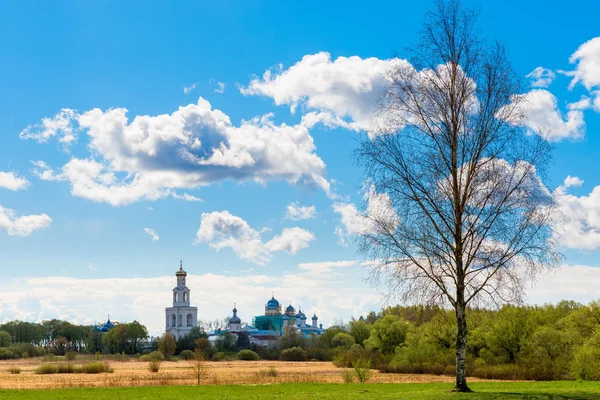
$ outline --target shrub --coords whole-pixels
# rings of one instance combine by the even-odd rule
[[[268,368],[270,369],[261,369],[259,372],[259,376],[264,377],[276,377],[278,376],[278,372],[276,368],[272,367]]]
[[[302,348],[298,347],[293,347],[283,350],[280,355],[281,360],[286,361],[304,361],[308,358],[306,353]]]
[[[10,367],[8,370],[10,374],[20,374],[21,370],[20,367],[12,366],[14,367]]]
[[[529,375],[527,370],[515,364],[488,365],[484,364],[479,364],[470,375],[474,377],[485,379],[515,380],[529,379]]]
[[[41,357],[46,355],[47,354],[46,350],[43,347],[33,346],[32,347],[28,353],[30,357]]]
[[[72,351],[65,353],[65,360],[70,361],[72,361],[76,359],[77,355],[77,353]]]
[[[96,352],[95,355],[95,360],[97,361],[101,360],[102,356],[100,352]]]
[[[260,359],[259,355],[255,352],[251,350],[245,349],[247,350],[241,350],[241,351],[237,353],[237,357],[239,360],[252,361],[258,360]]]
[[[61,374],[74,373],[75,373],[75,367],[73,364],[69,363],[65,363],[63,364],[58,364],[56,365],[57,371],[57,373]]]
[[[150,372],[155,373],[159,372],[161,362],[159,361],[150,361],[148,364],[148,368]]]
[[[226,358],[226,354],[222,352],[218,352],[214,354],[212,359],[215,361],[221,361],[225,359]]]
[[[110,373],[114,372],[114,370],[108,363],[104,362],[96,362],[89,364],[85,364],[81,366],[79,371],[78,372],[87,374]]]
[[[21,355],[21,358],[25,359],[29,358],[29,354],[27,352],[23,352]]]
[[[371,350],[363,348],[362,346],[356,344],[349,349],[348,350],[342,349],[339,350],[333,360],[333,364],[338,367],[352,368],[354,362],[360,358],[368,358],[371,362],[371,366],[376,367],[383,364],[382,355],[379,354]]]
[[[349,383],[353,383],[354,381],[354,372],[350,369],[343,369],[341,375],[344,383],[348,384]]]
[[[162,353],[158,351],[154,351],[147,354],[140,356],[139,360],[144,362],[151,361],[164,361],[165,359]]]
[[[371,377],[372,372],[371,369],[371,360],[365,357],[361,357],[354,361],[353,364],[354,371],[357,378],[360,383],[366,383]]]
[[[56,364],[42,364],[36,368],[35,373],[38,374],[54,374],[58,373],[58,369]]]
[[[180,352],[180,358],[184,360],[190,360],[194,358],[194,352],[190,350],[184,350]]]
[[[7,348],[0,347],[0,359],[4,360],[13,358],[13,352],[11,351]]]

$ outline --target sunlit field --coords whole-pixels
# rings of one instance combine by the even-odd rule
[[[190,362],[182,360],[161,362],[159,372],[153,373],[148,370],[148,362],[138,361],[134,359],[126,362],[105,360],[114,371],[110,373],[90,374],[69,373],[45,375],[34,373],[40,365],[70,363],[76,365],[96,362],[92,357],[81,357],[73,361],[45,361],[41,358],[0,361],[0,388],[10,389],[45,388],[150,386],[167,385],[194,385],[196,381]],[[207,369],[201,383],[208,385],[255,385],[285,383],[343,383],[342,373],[344,369],[336,367],[329,362],[242,361],[206,362]],[[373,370],[370,383],[452,383],[454,378],[450,376],[414,374],[388,374]],[[9,371],[13,368],[19,368],[20,372],[16,374]],[[472,382],[483,381],[473,377]]]

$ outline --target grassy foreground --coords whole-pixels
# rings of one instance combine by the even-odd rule
[[[33,390],[0,390],[0,399],[47,400],[61,399],[72,400],[136,399],[159,400],[225,399],[229,400],[288,399],[296,400],[317,399],[469,399],[553,399],[600,399],[600,383],[589,382],[556,381],[558,382],[498,382],[474,383],[470,386],[476,393],[464,394],[450,393],[451,385],[442,383],[420,384],[323,384],[300,383],[252,386],[234,385],[221,386],[217,385],[196,387],[184,386],[100,388],[80,388]]]

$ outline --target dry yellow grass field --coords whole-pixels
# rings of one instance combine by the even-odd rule
[[[41,359],[29,359],[25,360],[12,360],[0,361],[0,388],[36,388],[142,386],[165,385],[195,385],[195,379],[190,363],[182,360],[162,362],[159,373],[149,373],[148,363],[135,360],[125,361],[108,361],[114,369],[114,373],[92,374],[65,374],[43,375],[35,374],[35,369],[41,364],[49,364]],[[335,367],[331,362],[293,362],[271,361],[222,361],[218,362],[208,362],[202,384],[261,384],[311,382],[318,383],[342,382],[342,369]],[[384,374],[374,371],[371,382],[390,383],[453,382],[453,377],[415,374]],[[11,374],[8,370],[12,367],[20,367],[21,374]],[[269,376],[263,372],[272,368],[277,371],[277,376]],[[94,362],[90,359],[72,361],[76,364]],[[472,377],[470,381],[481,381]]]

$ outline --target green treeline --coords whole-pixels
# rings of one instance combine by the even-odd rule
[[[47,354],[64,355],[69,352],[94,353],[119,353],[134,354],[140,352],[142,344],[148,339],[148,332],[145,326],[136,321],[129,323],[121,323],[112,328],[106,333],[95,331],[91,325],[78,325],[63,321],[54,319],[36,323],[17,321],[12,321],[0,325],[0,359],[35,357]]]
[[[556,305],[532,306],[505,306],[498,310],[474,309],[469,310],[467,368],[469,375],[485,378],[549,380],[571,379],[600,380],[600,302],[596,301],[584,305],[571,301],[562,301]],[[379,314],[372,313],[343,327],[332,338],[331,342],[349,350],[335,354],[333,359],[342,364],[346,363],[352,352],[367,352],[379,369],[388,372],[435,373],[454,375],[455,362],[456,320],[453,312],[425,306],[403,307],[386,308]]]
[[[469,309],[467,369],[470,376],[498,379],[522,379],[545,380],[573,379],[600,380],[600,302],[596,301],[584,305],[571,301],[563,301],[555,305],[533,306],[505,306],[498,310]],[[277,349],[250,348],[256,351],[262,358],[283,359],[283,350],[294,348],[293,359],[304,359],[331,360],[338,366],[350,367],[354,361],[362,357],[370,358],[373,366],[384,372],[445,374],[455,375],[455,346],[457,333],[454,313],[437,307],[419,306],[395,306],[328,329],[320,336],[312,336],[307,340],[290,332],[282,336]]]

